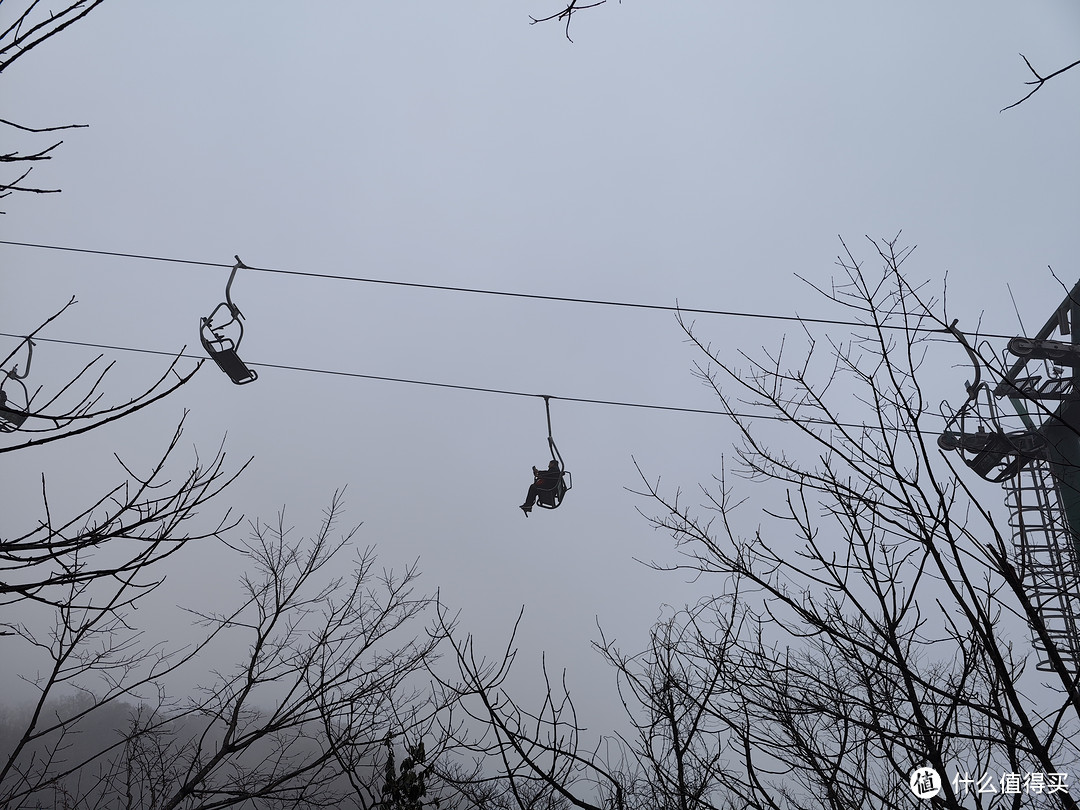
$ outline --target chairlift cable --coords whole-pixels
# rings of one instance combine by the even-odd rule
[[[256,272],[401,287],[535,300],[671,312],[698,315],[711,315],[862,328],[869,326],[890,330],[901,330],[917,333],[948,335],[948,328],[911,327],[898,324],[868,324],[864,322],[729,310],[723,310],[643,303],[539,294],[383,279],[244,265],[245,269]],[[217,268],[232,268],[233,264],[115,251],[111,251],[8,240],[0,240],[0,245],[4,245],[123,258]],[[1013,336],[984,333],[977,336],[1008,339]]]
[[[273,369],[423,386],[509,396],[539,398],[584,404],[720,416],[752,420],[791,422],[791,418],[777,415],[748,413],[730,410],[720,410],[580,397],[532,393],[505,389],[359,373],[333,369],[322,369],[292,365],[261,362],[252,362],[247,365]],[[205,361],[205,356],[175,352],[55,338],[36,337],[35,341],[108,350]],[[800,420],[800,424],[817,425],[861,429],[865,424],[832,422],[828,420],[808,418]],[[918,434],[937,436],[939,431],[895,429],[898,433]],[[0,337],[19,338],[24,336],[0,331]],[[927,411],[926,416],[940,416]]]

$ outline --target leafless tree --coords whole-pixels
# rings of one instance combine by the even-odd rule
[[[31,705],[3,727],[0,742],[0,807],[126,807],[151,808],[259,806],[276,807],[381,806],[384,773],[379,769],[389,742],[415,746],[430,730],[431,694],[419,680],[441,639],[419,622],[432,600],[415,593],[416,564],[397,574],[379,568],[371,549],[350,557],[355,530],[334,537],[343,504],[335,495],[319,533],[309,540],[292,538],[284,524],[254,524],[249,542],[234,540],[240,519],[229,510],[213,521],[200,515],[246,467],[227,468],[224,446],[177,474],[183,422],[145,472],[117,457],[122,479],[71,515],[57,505],[43,477],[39,517],[20,530],[8,512],[0,539],[0,650],[34,691]],[[20,341],[4,362],[5,381],[23,396],[0,402],[7,453],[66,438],[115,422],[171,394],[199,370],[178,371],[182,351],[153,385],[134,397],[117,396],[97,358],[52,394],[25,387],[41,367],[40,334],[71,302]],[[199,628],[193,642],[172,645],[142,620],[174,561],[185,552],[205,553],[208,543],[219,556],[231,548],[242,556],[245,573],[232,608],[220,614],[194,604],[187,609]],[[179,676],[203,684],[196,695],[177,695],[171,686]],[[231,668],[214,669],[224,651]],[[428,735],[435,756],[440,741]]]
[[[570,27],[574,15],[584,10],[595,8],[606,3],[608,0],[597,0],[587,3],[580,3],[576,0],[571,0],[556,12],[540,17],[530,17],[531,24],[550,22],[559,22],[564,23],[564,32],[567,40],[573,41],[570,36]],[[1074,62],[1044,75],[1038,72],[1025,55],[1021,53],[1021,58],[1034,78],[1024,83],[1032,89],[1019,100],[1003,108],[1001,112],[1014,108],[1031,98],[1048,81],[1080,65],[1080,60]]]
[[[355,530],[334,538],[342,503],[336,495],[319,532],[310,540],[293,540],[284,524],[253,526],[251,541],[232,540],[240,520],[229,511],[211,522],[198,516],[244,469],[227,470],[223,445],[209,460],[198,457],[183,475],[175,475],[183,423],[146,473],[116,457],[125,478],[73,515],[61,517],[42,478],[40,518],[20,532],[9,520],[0,541],[0,639],[6,659],[25,663],[18,669],[36,696],[15,724],[7,723],[0,751],[0,806],[15,808],[49,804],[82,808],[116,806],[147,808],[261,806],[379,806],[387,741],[420,741],[433,713],[429,693],[418,680],[441,638],[418,623],[431,600],[415,594],[416,565],[397,575],[379,568],[370,549],[348,560]],[[239,602],[225,614],[190,605],[190,615],[200,628],[196,641],[172,646],[134,613],[158,591],[173,558],[196,546],[203,554],[209,542],[218,555],[232,548],[244,558]],[[40,412],[29,392],[22,410],[5,400],[6,436],[17,440],[4,450],[19,450],[116,421],[172,393],[196,372],[177,373],[175,358],[165,376],[145,394],[105,407],[105,368],[79,390],[80,374],[49,399],[47,407],[73,395],[62,411]],[[26,350],[26,366],[11,365],[7,380],[25,380],[38,328],[5,361]],[[202,682],[201,693],[184,698],[169,689],[179,673]],[[229,650],[234,669],[208,672],[211,651]],[[19,440],[32,417],[41,421],[41,438]],[[115,724],[101,733],[102,717]]]
[[[196,518],[199,508],[226,487],[239,473],[226,473],[222,448],[207,462],[198,459],[179,481],[168,480],[169,463],[176,452],[183,429],[178,428],[161,458],[147,474],[137,475],[120,462],[131,478],[103,494],[73,518],[54,517],[44,477],[42,481],[42,519],[31,530],[0,539],[0,609],[11,608],[27,601],[62,610],[71,620],[65,622],[65,635],[80,635],[72,629],[95,612],[91,605],[101,595],[88,593],[88,589],[104,580],[115,584],[115,596],[106,600],[109,615],[122,606],[130,606],[161,581],[157,576],[143,582],[139,575],[153,569],[192,540],[218,537],[231,526],[228,516],[193,535],[186,526]],[[0,629],[19,636],[19,625],[0,620]],[[97,620],[87,623],[87,631]]]
[[[244,468],[228,470],[223,446],[176,476],[182,430],[178,427],[159,459],[144,472],[117,457],[124,477],[71,515],[57,508],[45,479],[41,483],[41,518],[20,529],[9,511],[0,539],[0,653],[33,689],[31,704],[6,717],[0,729],[0,807],[127,808],[381,806],[387,741],[408,746],[423,738],[430,713],[430,694],[416,678],[440,642],[419,623],[430,599],[415,593],[416,565],[398,575],[379,568],[370,549],[349,560],[354,533],[333,537],[342,502],[335,496],[321,530],[310,540],[293,540],[283,525],[255,525],[250,542],[233,540],[240,519],[227,509],[216,521],[199,516]],[[40,385],[48,360],[46,329],[75,302],[74,298],[29,333],[2,335],[14,340],[0,365],[0,453],[14,453],[111,425],[175,393],[202,365],[184,366],[182,350],[166,364],[163,373],[131,397],[119,392],[102,355],[91,358],[57,386]],[[140,620],[178,555],[211,543],[220,555],[227,545],[243,556],[246,573],[232,609],[224,614],[189,606],[200,630],[190,644],[171,644]],[[89,13],[101,0],[48,8],[32,0],[0,26],[0,70]],[[18,164],[15,180],[0,180],[0,194],[53,191],[24,182],[35,163],[50,159],[58,143],[0,155],[0,163]],[[36,127],[1,119],[0,126],[33,137],[68,127]],[[184,696],[170,689],[179,675],[203,683],[199,694]],[[212,669],[210,651],[229,650],[230,668]]]
[[[1002,109],[1002,112],[1015,107],[1026,101],[1042,88],[1046,82],[1074,68],[1080,66],[1080,59],[1074,62],[1056,70],[1044,76],[1038,72],[1024,54],[1019,54],[1031,73],[1034,77],[1034,79],[1024,83],[1032,88],[1024,97]]]
[[[914,777],[933,807],[1077,807],[1067,781],[1080,763],[1078,677],[1074,659],[1047,627],[1038,597],[1026,586],[1024,559],[1014,544],[1015,521],[1001,518],[1001,495],[937,445],[947,420],[930,403],[928,368],[946,352],[965,358],[956,330],[940,301],[909,281],[908,254],[893,241],[873,243],[883,271],[868,273],[845,247],[839,281],[821,293],[844,310],[854,332],[846,341],[815,337],[809,323],[798,353],[793,338],[763,358],[714,349],[685,321],[684,331],[704,357],[697,372],[730,412],[742,439],[699,505],[643,476],[643,493],[658,509],[651,523],[674,536],[678,558],[655,567],[691,573],[715,594],[659,621],[646,650],[628,655],[601,636],[596,648],[612,667],[628,717],[624,728],[588,737],[563,678],[551,681],[532,710],[504,686],[515,657],[512,641],[501,656],[485,660],[470,637],[456,638],[457,682],[443,681],[469,708],[474,726],[459,728],[458,743],[481,762],[476,774],[499,774],[505,795],[539,783],[578,808],[773,808],[914,808],[928,806],[909,785]],[[998,352],[980,350],[981,374],[1007,380],[1009,370]]]
[[[233,547],[243,556],[242,601],[226,613],[187,608],[203,631],[199,641],[183,647],[144,643],[130,613],[148,586],[121,575],[112,597],[92,603],[87,586],[71,587],[72,597],[56,607],[56,625],[44,635],[23,624],[7,624],[14,638],[48,654],[53,670],[35,682],[40,697],[18,743],[0,759],[0,805],[27,808],[61,790],[69,807],[173,808],[379,806],[383,776],[380,766],[389,738],[420,739],[429,728],[432,705],[424,684],[415,678],[432,658],[440,638],[417,623],[432,601],[415,593],[415,565],[398,575],[379,567],[370,548],[349,558],[354,531],[333,535],[343,507],[336,495],[319,532],[311,540],[293,539],[284,523],[253,525],[251,540]],[[198,693],[186,698],[168,695],[168,676],[206,661],[209,648],[242,651],[234,663],[205,677]],[[95,713],[120,700],[135,706],[126,728],[86,749],[73,744]],[[78,688],[87,697],[74,711],[60,712],[48,703],[62,686]]]
[[[591,9],[604,4],[608,0],[596,0],[593,2],[579,4],[578,0],[571,0],[566,6],[557,12],[543,17],[530,17],[531,23],[532,24],[554,21],[565,22],[565,27],[564,29],[567,40],[572,42],[570,35],[570,27],[573,15],[583,10]]]
[[[101,4],[105,0],[82,0],[64,3],[59,6],[48,6],[37,0],[26,0],[14,5],[7,3],[0,7],[0,73],[28,53],[82,19]],[[36,163],[52,159],[52,153],[63,141],[54,141],[49,145],[22,152],[16,150],[0,153],[0,164],[12,164],[16,170],[13,177],[0,179],[0,198],[19,192],[40,194],[55,193],[60,189],[40,187],[26,182]],[[0,118],[0,127],[34,137],[45,134],[52,138],[56,132],[86,126],[75,124],[33,127]]]
[[[107,384],[109,372],[116,366],[114,361],[104,362],[104,354],[98,354],[84,363],[81,369],[50,390],[34,382],[38,379],[55,379],[56,375],[39,374],[48,360],[38,347],[40,343],[55,344],[64,342],[38,335],[77,302],[73,296],[64,306],[24,336],[0,333],[18,341],[0,363],[0,434],[8,434],[12,439],[0,444],[0,454],[14,452],[34,446],[60,441],[110,424],[164,399],[188,382],[203,363],[199,361],[185,368],[182,364],[184,348],[172,357],[161,374],[132,395],[119,397]],[[35,348],[38,358],[35,371]]]
[[[81,0],[53,5],[46,5],[37,0],[26,0],[12,6],[5,6],[3,28],[0,32],[0,73],[30,51],[46,42],[96,9],[105,0]]]
[[[146,690],[158,694],[153,686],[190,660],[200,648],[170,650],[163,644],[147,643],[131,620],[134,610],[154,592],[164,579],[164,563],[190,542],[214,538],[233,525],[228,516],[192,532],[200,508],[236,476],[226,472],[221,450],[208,463],[198,459],[180,480],[170,480],[169,473],[182,431],[178,428],[158,462],[143,476],[124,467],[130,477],[69,519],[55,518],[43,480],[43,518],[29,531],[0,538],[0,643],[8,660],[24,662],[19,674],[34,690],[35,698],[8,750],[0,751],[0,805],[18,807],[30,796],[56,786],[102,753],[102,748],[72,762],[65,755],[74,735],[97,713]],[[56,708],[72,692],[93,695],[93,699],[65,708]]]
[[[228,468],[223,444],[210,458],[199,457],[178,476],[182,421],[156,462],[143,471],[117,457],[122,479],[71,515],[58,508],[43,476],[39,517],[20,530],[9,512],[0,540],[0,650],[34,691],[32,705],[4,726],[0,749],[0,806],[132,807],[145,808],[261,806],[275,807],[380,806],[388,741],[417,746],[429,731],[433,706],[422,676],[441,638],[420,623],[432,600],[415,592],[416,564],[397,574],[379,568],[371,548],[350,558],[355,529],[335,537],[343,502],[335,495],[321,529],[309,540],[292,538],[282,519],[275,525],[254,524],[250,541],[234,540],[240,519],[229,510],[213,521],[201,516],[246,467]],[[117,421],[165,397],[192,378],[198,366],[181,375],[176,357],[158,382],[136,397],[115,396],[104,369],[88,375],[96,360],[38,406],[39,389],[25,389],[42,329],[64,312],[71,302],[26,337],[4,361],[6,380],[26,392],[22,402],[3,401],[5,451],[23,450]],[[198,628],[194,642],[172,645],[141,621],[174,560],[186,552],[206,553],[208,543],[218,557],[231,549],[242,556],[244,575],[231,608],[222,614],[191,604],[188,613]],[[196,695],[175,694],[172,685],[178,676],[203,684]],[[440,740],[428,734],[434,756]],[[228,668],[214,668],[225,652]],[[34,438],[23,438],[35,420]]]
[[[34,382],[38,377],[31,376],[35,346],[40,342],[63,342],[38,337],[41,332],[76,302],[73,296],[61,309],[30,332],[21,334],[0,333],[4,337],[18,339],[17,343],[0,363],[0,433],[17,433],[17,439],[0,445],[0,453],[13,452],[33,445],[56,441],[91,430],[122,418],[167,396],[189,380],[197,368],[181,372],[179,353],[168,365],[160,378],[129,399],[108,399],[105,394],[107,374],[113,366],[100,355],[90,360],[55,391],[46,392]],[[28,53],[45,44],[99,7],[104,0],[79,0],[48,6],[37,0],[18,0],[0,5],[0,74]],[[25,183],[35,164],[52,158],[52,153],[62,142],[56,141],[26,152],[16,150],[0,153],[0,164],[13,164],[16,174],[13,179],[0,177],[0,199],[16,192],[55,193],[58,189],[48,189]],[[54,133],[83,125],[32,126],[0,118],[0,129],[34,137],[45,134],[52,138]],[[48,435],[31,437],[35,433]]]
[[[17,150],[0,153],[0,164],[16,164],[16,172],[14,177],[0,181],[0,198],[7,197],[17,192],[36,194],[44,194],[59,193],[59,188],[46,188],[25,182],[38,162],[52,160],[52,152],[63,144],[63,140],[57,140],[48,145],[29,152],[21,152]],[[74,124],[34,128],[4,119],[0,119],[0,126],[13,130],[34,135],[50,134],[69,129],[86,128],[85,124]]]

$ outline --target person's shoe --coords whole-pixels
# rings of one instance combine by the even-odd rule
[[[531,511],[531,508],[525,505],[521,505],[519,508],[523,511],[526,517],[528,517]]]

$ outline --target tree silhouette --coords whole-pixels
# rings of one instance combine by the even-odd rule
[[[697,372],[731,414],[741,439],[697,504],[642,474],[642,495],[657,507],[651,523],[675,539],[676,561],[653,564],[710,583],[713,596],[668,612],[654,628],[646,649],[628,653],[601,636],[596,649],[613,670],[628,724],[607,734],[588,733],[564,676],[550,679],[538,705],[526,705],[504,686],[515,657],[512,638],[503,655],[485,659],[471,636],[454,637],[457,678],[442,681],[478,724],[457,733],[458,746],[482,762],[472,776],[499,769],[504,795],[542,786],[579,808],[698,810],[702,808],[906,808],[928,806],[908,785],[935,784],[931,807],[994,806],[1076,808],[1066,782],[1080,764],[1078,672],[1042,624],[1037,595],[1026,587],[1012,524],[999,516],[1001,496],[936,444],[947,421],[932,405],[932,367],[951,357],[968,359],[941,301],[910,281],[910,253],[892,240],[873,244],[882,272],[870,274],[846,247],[838,262],[842,276],[820,291],[855,325],[849,339],[822,338],[806,323],[800,352],[792,335],[762,357],[713,349],[691,322],[682,326],[701,356]],[[983,375],[1003,380],[1009,371],[998,353],[986,350]],[[1048,648],[1049,671],[1037,674],[1034,664]]]
[[[407,756],[401,763],[399,770],[396,766],[392,738],[388,736],[385,741],[386,753],[382,799],[380,806],[383,810],[421,810],[425,807],[438,807],[441,801],[437,798],[427,799],[427,791],[426,754],[423,739],[406,747]]]
[[[11,9],[5,4],[4,11],[11,13],[0,32],[0,74],[14,63],[85,17],[99,6],[105,0],[78,0],[48,7],[36,0],[28,0]],[[16,193],[44,194],[57,193],[60,189],[46,189],[26,182],[36,163],[52,159],[52,153],[63,141],[54,141],[51,145],[33,148],[27,152],[12,151],[0,154],[0,164],[13,164],[15,175],[9,178],[0,178],[0,199]],[[47,134],[51,139],[56,132],[86,126],[79,124],[72,124],[34,127],[0,118],[0,126],[32,136]]]

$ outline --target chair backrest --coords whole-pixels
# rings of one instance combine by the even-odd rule
[[[219,352],[210,352],[211,357],[223,372],[224,371],[235,384],[245,384],[257,380],[257,373],[245,365],[233,348]]]
[[[29,415],[28,413],[10,408],[5,405],[0,405],[0,432],[13,432],[18,430]]]
[[[553,509],[558,507],[561,503],[566,493],[570,488],[569,471],[562,471],[559,478],[551,484],[547,486],[537,486],[537,504],[544,508]]]
[[[237,344],[230,338],[215,334],[209,327],[207,321],[203,319],[200,335],[201,342],[207,353],[224,373],[236,384],[245,384],[257,380],[257,373],[248,367],[239,357],[236,350]]]
[[[25,385],[22,381],[23,375],[18,375],[13,372],[3,372],[7,375],[2,382],[14,381],[15,385],[21,389],[21,401],[25,404],[21,407],[14,407],[9,404],[9,396],[0,383],[0,432],[13,432],[19,429],[29,415],[29,394]]]

